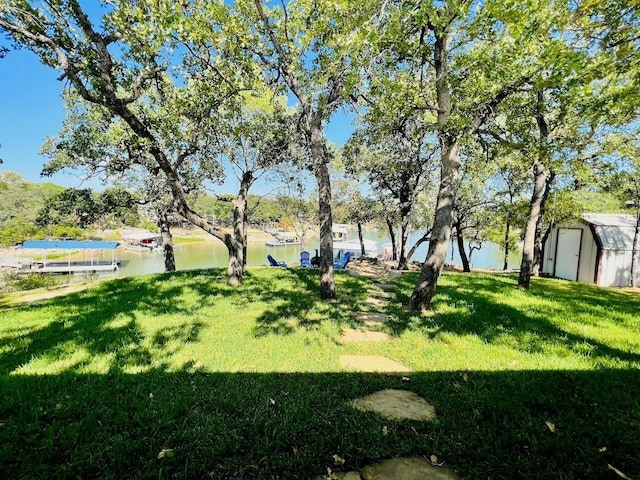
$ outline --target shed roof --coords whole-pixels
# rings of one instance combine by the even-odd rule
[[[25,249],[54,250],[54,249],[63,250],[108,250],[118,248],[119,243],[115,241],[95,241],[73,240],[31,240],[29,241],[25,241],[20,248]]]
[[[608,250],[630,251],[632,250],[636,219],[632,215],[618,214],[597,214],[589,213],[582,215],[582,219],[588,224],[592,225],[595,233],[603,249]]]

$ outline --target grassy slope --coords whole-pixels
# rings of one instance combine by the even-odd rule
[[[221,270],[122,279],[32,305],[14,306],[0,303],[0,471],[12,478],[136,478],[305,478],[325,472],[327,468],[358,468],[370,461],[401,455],[436,455],[466,478],[611,478],[609,463],[633,478],[640,476],[640,373],[640,297],[632,294],[561,281],[537,280],[530,292],[518,291],[512,277],[451,274],[443,276],[433,314],[418,317],[402,309],[416,277],[409,275],[398,278],[397,298],[385,308],[392,320],[385,330],[399,338],[391,343],[339,345],[340,328],[356,325],[349,311],[361,309],[370,281],[347,275],[338,275],[339,301],[327,305],[317,302],[317,273],[303,270],[253,269],[240,289],[227,288]],[[440,420],[436,425],[387,421],[351,409],[346,403],[353,398],[387,387],[412,389],[433,403]],[[414,368],[410,384],[398,376],[340,372],[340,354],[381,354]],[[333,466],[334,453],[346,459],[344,467]],[[162,449],[173,449],[172,454],[157,459]]]

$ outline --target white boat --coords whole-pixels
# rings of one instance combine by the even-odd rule
[[[286,232],[288,233],[272,233],[273,239],[264,243],[267,246],[286,246],[301,245],[302,243],[298,236],[294,233]]]

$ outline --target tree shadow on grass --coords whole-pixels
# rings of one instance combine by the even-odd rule
[[[449,273],[438,287],[431,315],[419,316],[400,305],[392,305],[391,309],[396,308],[396,316],[389,326],[395,335],[412,328],[422,328],[433,337],[446,333],[461,335],[474,335],[491,345],[507,342],[510,348],[527,353],[546,353],[550,345],[565,354],[577,354],[602,359],[640,364],[640,355],[607,344],[594,338],[575,332],[589,320],[600,317],[604,324],[616,323],[637,331],[640,327],[637,321],[637,313],[640,309],[640,299],[627,293],[571,282],[541,279],[536,279],[531,290],[526,292],[517,289],[515,277],[472,274]],[[398,279],[398,300],[406,305],[417,275],[407,274]],[[520,295],[523,299],[516,308],[504,300],[511,296]],[[555,323],[550,319],[560,319],[561,323]]]
[[[216,373],[183,370],[175,373],[157,369],[139,374],[80,375],[69,372],[58,375],[0,375],[0,470],[5,478],[37,479],[44,478],[134,478],[309,479],[333,471],[357,470],[370,463],[400,456],[436,457],[455,469],[462,478],[609,479],[617,478],[607,466],[612,465],[632,478],[639,478],[640,462],[636,449],[640,442],[640,373],[636,370],[487,372],[414,372],[409,384],[396,375],[315,373],[282,374]],[[348,405],[351,400],[385,388],[400,388],[414,391],[434,405],[438,423],[385,420],[372,413],[360,412]],[[344,466],[334,460],[334,454],[345,460]]]
[[[31,326],[24,326],[6,331],[0,339],[0,374],[8,374],[31,361],[35,355],[51,359],[54,368],[53,360],[59,351],[67,345],[86,352],[85,357],[79,355],[70,366],[67,359],[60,368],[80,367],[86,360],[99,355],[110,356],[112,368],[119,369],[138,365],[146,367],[152,354],[140,341],[145,337],[136,320],[136,315],[143,311],[145,315],[162,316],[181,314],[188,317],[192,310],[191,306],[180,301],[186,290],[198,291],[205,288],[208,296],[197,298],[199,303],[207,302],[227,289],[213,273],[197,275],[178,272],[164,276],[158,281],[149,281],[148,277],[126,278],[104,283],[92,289],[45,301],[22,308],[38,311],[49,320],[41,327],[36,322]],[[160,347],[168,342],[171,337],[184,340],[185,331],[195,340],[202,325],[195,319],[178,327],[160,332],[154,343]]]
[[[335,278],[336,282],[337,298],[331,301],[325,302],[319,300],[319,279],[317,271],[305,269],[290,269],[280,274],[291,278],[293,284],[279,289],[267,284],[263,284],[259,280],[253,293],[260,299],[268,303],[270,307],[256,320],[255,336],[263,336],[271,334],[282,335],[293,334],[301,329],[308,330],[317,330],[324,321],[328,320],[341,325],[354,325],[354,319],[350,312],[356,308],[357,304],[366,298],[367,286],[366,282],[350,275],[346,272],[336,272]]]

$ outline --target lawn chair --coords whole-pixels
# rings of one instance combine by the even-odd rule
[[[300,254],[300,266],[304,268],[311,268],[312,266],[311,262],[310,261],[310,255],[308,251],[302,251]]]
[[[335,260],[334,263],[334,269],[341,270],[341,269],[345,269],[349,261],[351,256],[351,252],[346,252],[343,257]]]
[[[269,262],[270,266],[275,267],[281,267],[286,268],[287,266],[285,262],[280,262],[276,261],[270,254],[266,256]]]

